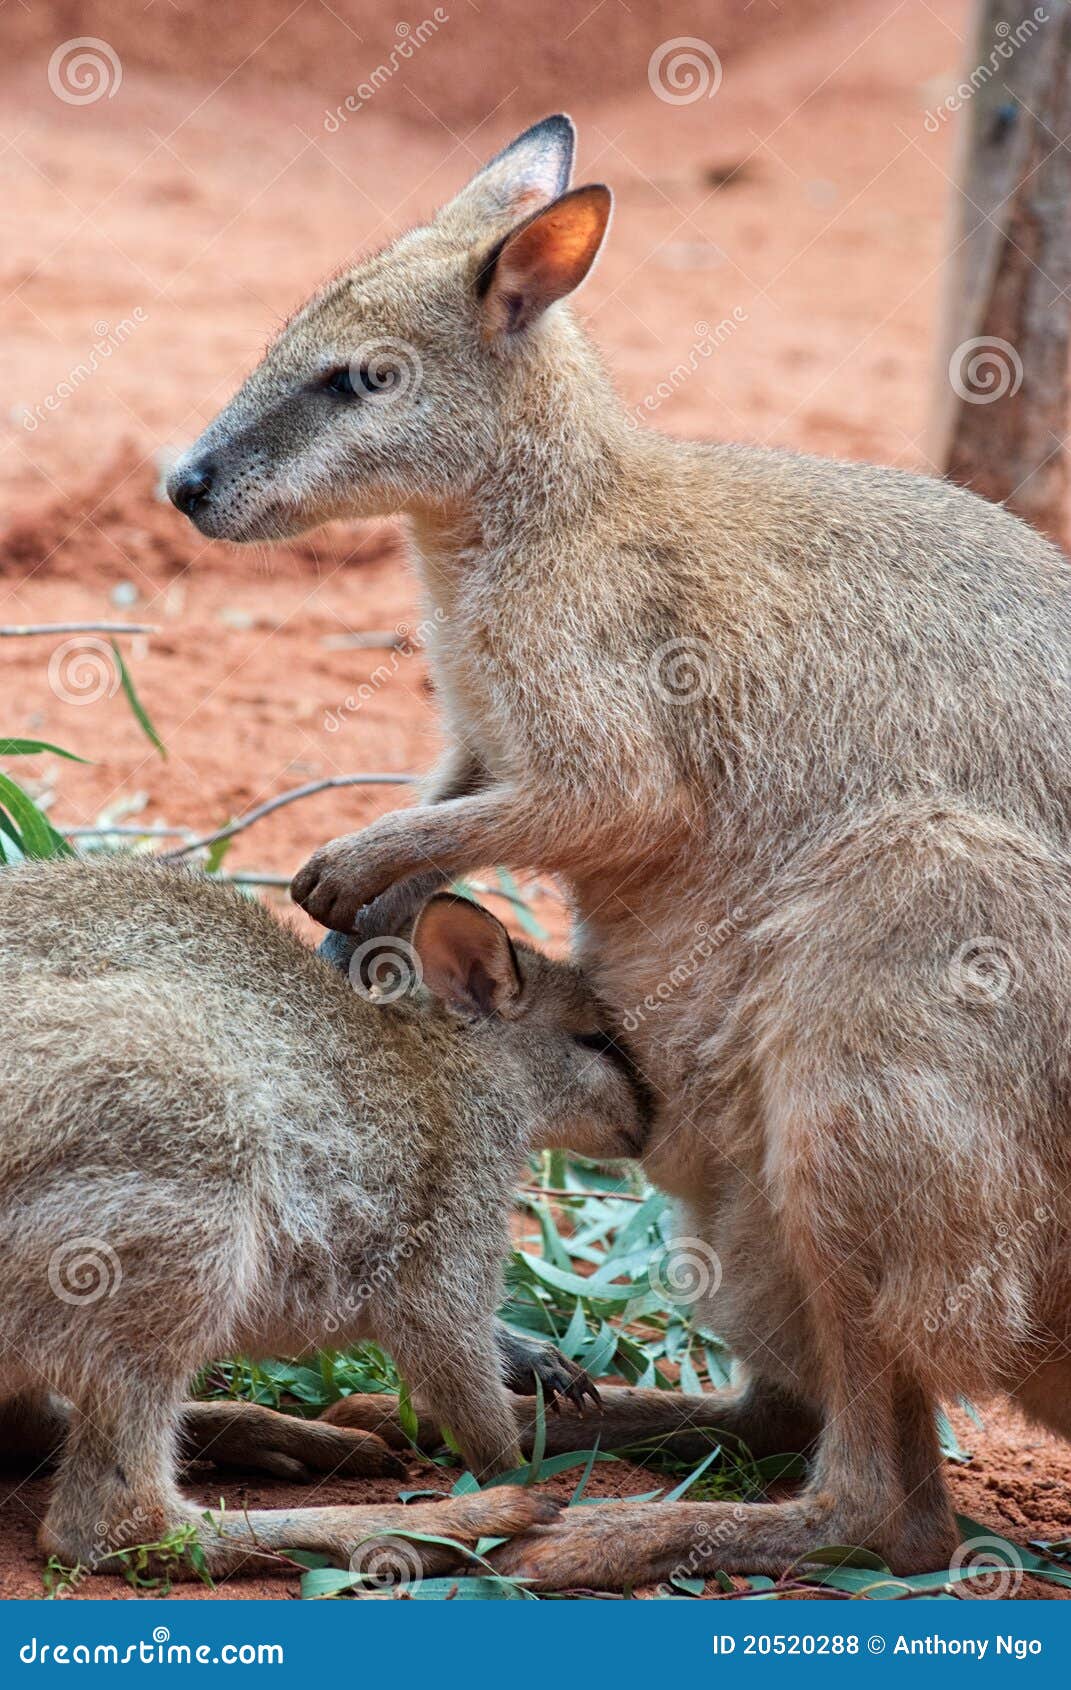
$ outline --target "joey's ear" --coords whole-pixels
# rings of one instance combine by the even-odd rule
[[[478,173],[438,214],[435,222],[472,239],[488,233],[488,226],[519,217],[559,196],[569,185],[575,149],[575,128],[569,116],[557,113],[529,128],[486,164]]]
[[[452,1008],[484,1017],[510,1008],[521,992],[522,983],[512,942],[504,926],[488,911],[466,899],[452,894],[438,894],[430,899],[417,918],[411,938],[422,968],[424,985]]]
[[[483,303],[485,327],[489,336],[513,334],[529,326],[551,305],[575,290],[586,277],[599,251],[609,223],[612,207],[612,192],[603,184],[575,188],[528,218],[496,245],[479,271],[477,288]]]

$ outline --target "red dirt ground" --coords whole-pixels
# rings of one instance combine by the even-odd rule
[[[64,824],[90,824],[118,804],[134,804],[138,821],[209,828],[290,787],[331,773],[424,770],[437,747],[423,658],[331,647],[341,634],[416,625],[416,599],[394,529],[334,529],[268,552],[209,545],[154,495],[156,452],[188,442],[231,392],[277,324],[322,275],[428,211],[518,127],[567,102],[581,125],[580,176],[612,183],[618,206],[607,254],[579,303],[630,404],[639,404],[691,358],[696,370],[648,415],[670,432],[741,438],[925,467],[924,427],[939,286],[951,132],[924,123],[958,78],[966,0],[859,0],[752,7],[549,3],[538,13],[516,0],[453,15],[349,121],[331,131],[323,116],[389,55],[395,36],[372,5],[268,0],[235,7],[53,2],[5,15],[5,118],[0,216],[7,412],[0,426],[0,624],[119,617],[155,623],[160,632],[124,642],[133,676],[171,753],[164,764],[142,738],[106,669],[95,702],[77,701],[52,640],[3,640],[2,732],[50,739],[95,759],[89,768],[40,759],[20,770]],[[1067,1534],[1071,1451],[994,1410],[983,1433],[961,1427],[975,1462],[950,1474],[959,1508],[1020,1540]],[[401,801],[390,787],[327,794],[283,810],[238,839],[227,866],[290,874],[315,845]],[[41,1588],[33,1532],[48,1490],[42,1478],[0,1487],[0,1595],[32,1595]],[[646,61],[661,42],[698,31],[720,52],[725,75],[714,99],[668,105],[649,88]],[[49,89],[48,59],[66,40],[102,36],[123,64],[113,97],[72,105]],[[221,1485],[209,1474],[192,1487],[203,1501],[283,1502],[296,1494],[280,1484]],[[325,1485],[323,1502],[392,1494],[397,1484]],[[285,1580],[225,1584],[220,1595],[294,1594]],[[120,342],[87,380],[73,373],[108,333]],[[117,1581],[95,1581],[89,1594],[126,1594]],[[727,321],[709,358],[692,351]],[[627,1488],[650,1488],[637,1470]]]

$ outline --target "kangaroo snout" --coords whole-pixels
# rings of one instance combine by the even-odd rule
[[[194,459],[187,456],[177,465],[168,478],[167,485],[168,496],[177,509],[192,520],[196,520],[197,514],[208,504],[215,476],[215,466],[211,457],[205,456]]]

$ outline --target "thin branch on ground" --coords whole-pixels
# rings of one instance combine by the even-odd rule
[[[580,1190],[575,1191],[558,1188],[545,1187],[532,1184],[522,1184],[517,1189],[522,1193],[531,1193],[541,1197],[579,1201],[594,1198],[640,1203],[646,1201],[646,1196],[623,1192]]]
[[[332,651],[355,650],[396,650],[403,651],[409,648],[409,637],[394,630],[373,631],[369,630],[338,635],[329,635],[321,636],[320,643],[324,649]]]
[[[209,874],[207,878],[239,886],[258,886],[288,888],[294,877],[283,874],[249,871],[232,871],[220,870]]]
[[[57,831],[67,838],[105,838],[113,836],[125,837],[194,839],[195,835],[193,830],[185,827],[148,824],[141,826],[133,824],[124,824],[84,826],[64,826],[57,824]]]
[[[51,624],[0,625],[0,637],[14,637],[82,634],[152,634],[159,631],[158,625],[123,622],[63,622]]]
[[[281,807],[324,791],[360,785],[403,785],[415,783],[418,777],[406,774],[387,774],[377,773],[328,777],[290,790],[255,808],[233,822],[207,835],[190,840],[174,850],[161,855],[160,861],[176,861],[197,850],[206,848],[234,837]]]

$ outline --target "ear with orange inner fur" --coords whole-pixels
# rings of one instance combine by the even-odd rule
[[[522,983],[512,942],[505,927],[489,911],[455,894],[439,894],[430,899],[416,919],[411,941],[421,964],[424,985],[453,1009],[483,1017],[507,1010],[520,994]]]
[[[601,247],[610,219],[612,203],[611,189],[599,183],[573,189],[526,219],[497,245],[480,270],[477,286],[483,305],[488,335],[511,335],[528,327],[552,304],[574,291],[586,277]]]

